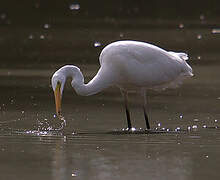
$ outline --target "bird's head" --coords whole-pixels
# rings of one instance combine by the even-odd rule
[[[64,76],[61,74],[55,73],[52,77],[51,81],[53,90],[54,92],[55,99],[56,109],[57,116],[60,117],[61,115],[61,105],[62,95],[66,79],[65,76]]]

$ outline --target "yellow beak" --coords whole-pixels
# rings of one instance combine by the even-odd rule
[[[56,88],[54,92],[55,97],[56,111],[58,117],[62,116],[61,115],[61,98],[62,100],[61,93],[61,84],[62,83],[58,82]]]

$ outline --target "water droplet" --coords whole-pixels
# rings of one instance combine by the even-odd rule
[[[50,25],[48,24],[44,24],[44,28],[47,29],[51,28],[50,27]]]
[[[56,114],[54,114],[53,117],[56,118]]]
[[[200,34],[198,34],[197,37],[198,40],[201,40],[202,39],[202,35]]]
[[[3,12],[0,16],[0,17],[2,20],[6,19],[6,14],[4,13]]]
[[[178,127],[174,130],[176,131],[180,131],[181,129],[182,128]]]
[[[208,158],[210,156],[207,155],[204,157]]]
[[[202,13],[200,16],[200,20],[204,20],[205,18],[205,17]]]
[[[193,125],[192,127],[193,129],[197,129],[199,127],[197,125]]]
[[[99,42],[95,42],[94,45],[94,47],[97,47],[101,46],[101,43]]]
[[[31,33],[28,38],[29,39],[31,40],[35,38],[34,37]]]
[[[220,33],[220,29],[212,29],[212,32],[213,34]]]
[[[123,38],[125,36],[123,35],[125,34],[121,33],[119,34],[120,38]]]
[[[26,113],[24,112],[26,111],[21,111],[22,114]]]
[[[70,4],[69,6],[70,10],[79,10],[80,9],[80,5],[78,4]]]
[[[200,120],[198,119],[193,119],[194,122],[198,122]]]
[[[180,23],[179,26],[180,29],[184,28],[184,24]]]
[[[201,58],[201,56],[197,56],[197,59],[200,60]]]
[[[180,117],[181,120],[183,117],[183,115],[178,116]]]
[[[161,123],[158,123],[157,126],[160,127],[161,125]]]
[[[171,131],[169,130],[171,129],[166,129],[167,132]]]
[[[205,125],[203,125],[203,128],[207,128],[207,126]]]
[[[45,39],[45,36],[44,35],[40,35],[40,39],[43,40]]]
[[[191,128],[190,125],[189,127],[188,125],[187,130],[189,130],[190,132]]]
[[[213,121],[216,123],[219,121],[216,119]]]
[[[133,127],[129,130],[133,132],[136,131],[136,128]]]
[[[76,173],[72,173],[72,177],[76,177],[77,176]]]

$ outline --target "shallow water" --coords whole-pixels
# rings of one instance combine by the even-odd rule
[[[220,103],[219,34],[212,31],[216,26],[214,21],[184,21],[184,25],[177,21],[159,21],[146,23],[145,19],[139,19],[136,23],[135,19],[111,20],[112,19],[77,20],[77,27],[68,20],[62,19],[47,29],[42,30],[42,26],[38,27],[24,25],[8,25],[1,29],[2,36],[0,42],[2,47],[0,71],[0,161],[0,179],[22,179],[53,179],[57,180],[76,179],[102,180],[123,179],[201,179],[218,179],[219,175],[220,119],[219,107]],[[65,64],[74,64],[79,66],[85,75],[87,81],[92,78],[99,68],[98,61],[98,54],[106,44],[119,39],[132,39],[150,42],[170,50],[187,52],[190,57],[189,64],[191,64],[194,71],[194,77],[188,80],[178,89],[161,92],[148,92],[150,123],[152,128],[150,132],[144,131],[145,125],[142,109],[140,105],[141,99],[138,95],[130,94],[129,105],[131,112],[132,124],[137,130],[131,133],[122,129],[126,127],[126,120],[119,90],[115,88],[111,88],[99,94],[89,97],[78,97],[67,82],[63,98],[63,114],[68,126],[62,131],[55,130],[60,127],[60,121],[56,117],[53,93],[50,86],[50,77],[57,68]]]

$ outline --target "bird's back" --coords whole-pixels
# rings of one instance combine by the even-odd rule
[[[158,87],[164,88],[165,86],[169,87],[171,83],[178,84],[178,83],[174,81],[179,80],[188,76],[192,76],[192,70],[190,66],[186,63],[187,55],[183,53],[168,52],[156,46],[147,43],[134,41],[118,41],[111,44],[105,47],[101,53],[100,57],[100,61],[101,67],[104,71],[114,73],[115,82],[118,86],[127,87],[139,87],[154,88]]]

